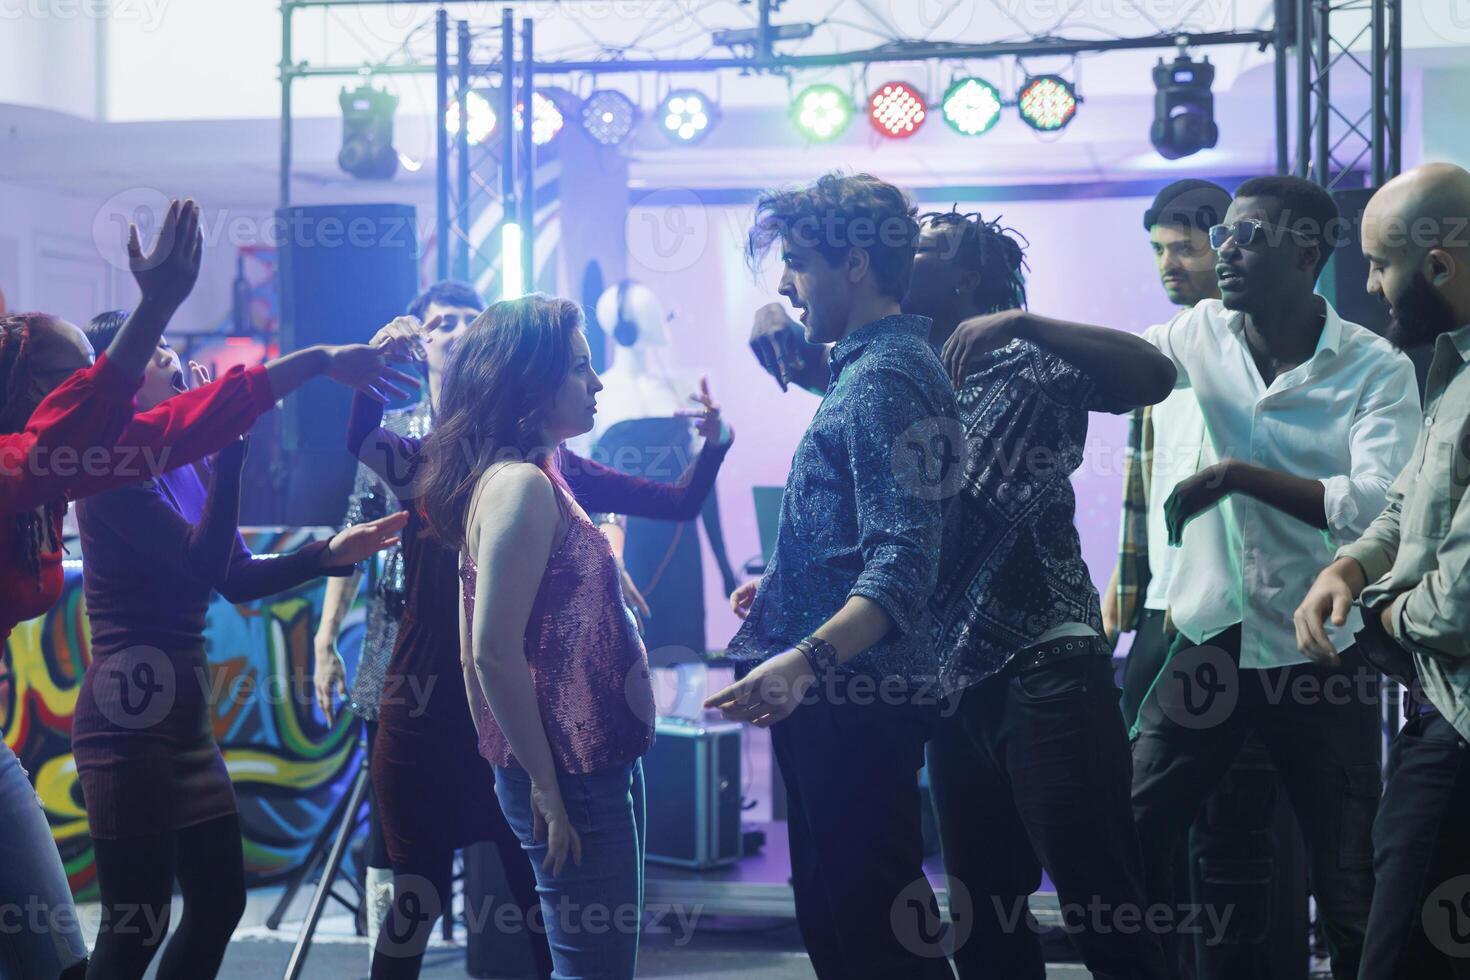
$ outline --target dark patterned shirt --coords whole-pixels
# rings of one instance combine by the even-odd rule
[[[915,685],[934,681],[937,671],[927,601],[935,585],[942,530],[942,494],[926,490],[930,480],[907,465],[915,442],[928,438],[930,430],[957,426],[954,391],[935,352],[927,342],[930,320],[914,316],[888,316],[858,329],[832,347],[829,363],[832,381],[795,453],[781,503],[777,543],[747,618],[729,645],[732,658],[758,662],[784,651],[828,620],[853,596],[861,595],[881,605],[895,625],[886,637],[840,669],[881,677],[895,676]]]
[[[367,600],[366,628],[349,700],[351,711],[368,721],[377,720],[388,665],[396,640],[398,621],[404,604],[406,591],[402,545],[393,545],[383,550],[376,559],[379,571],[371,580],[373,586]],[[343,525],[350,526],[378,519],[402,509],[401,501],[366,464],[359,463],[355,484]],[[395,434],[416,439],[424,439],[431,427],[431,415],[426,396],[410,407],[383,413],[382,426]]]
[[[951,694],[999,672],[1014,654],[1063,627],[1079,624],[1101,635],[1100,601],[1083,558],[1075,522],[1075,498],[1070,476],[1083,462],[1089,411],[1121,412],[1131,408],[1100,399],[1089,377],[1072,364],[1026,341],[1017,340],[990,354],[958,390],[957,399],[965,434],[963,472],[957,496],[947,514],[939,578],[933,601],[944,691]]]

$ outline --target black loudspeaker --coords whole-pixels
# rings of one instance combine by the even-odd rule
[[[394,204],[296,206],[278,210],[281,345],[283,353],[318,344],[366,343],[383,324],[404,312],[415,296],[419,279],[414,207]],[[284,525],[338,524],[342,520],[356,465],[345,449],[345,434],[352,392],[325,379],[314,379],[283,401],[282,444],[284,455],[281,520]]]
[[[1376,188],[1356,188],[1332,191],[1342,220],[1334,236],[1336,247],[1332,258],[1319,280],[1318,290],[1333,306],[1343,319],[1363,325],[1381,336],[1386,334],[1389,323],[1388,309],[1384,303],[1367,292],[1368,263],[1361,250],[1361,229],[1363,213]],[[1433,346],[1426,345],[1404,351],[1414,363],[1422,398]]]

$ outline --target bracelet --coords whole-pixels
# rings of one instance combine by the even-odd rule
[[[809,636],[795,643],[794,648],[806,658],[814,674],[820,677],[835,669],[838,661],[837,652],[831,643],[815,636]]]

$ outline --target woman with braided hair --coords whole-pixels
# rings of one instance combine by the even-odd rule
[[[395,348],[360,345],[302,350],[247,371],[236,368],[219,380],[135,415],[133,399],[168,321],[194,287],[202,251],[198,205],[174,200],[163,223],[157,246],[145,256],[136,229],[130,229],[127,257],[142,298],[105,352],[96,356],[81,329],[44,313],[0,316],[0,643],[19,623],[43,614],[61,596],[61,522],[70,501],[136,482],[197,460],[235,441],[280,398],[320,373],[382,399],[414,380],[387,363],[401,353]],[[30,782],[9,744],[0,745],[0,922],[0,980],[84,976],[85,955],[65,873]]]

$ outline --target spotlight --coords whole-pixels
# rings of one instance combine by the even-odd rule
[[[493,134],[498,123],[498,117],[490,103],[480,92],[470,91],[465,98],[465,114],[468,120],[467,140],[472,145],[480,145]],[[460,100],[453,100],[446,110],[446,127],[451,137],[457,136],[460,128]]]
[[[551,142],[562,130],[565,120],[560,109],[552,99],[538,91],[533,93],[532,104],[532,141],[537,146],[544,146]],[[524,102],[516,104],[514,114],[516,130],[520,131],[523,125]]]
[[[798,130],[807,138],[818,141],[827,141],[835,138],[845,131],[853,114],[853,107],[850,97],[835,85],[819,84],[808,87],[798,94],[791,108],[791,116]]]
[[[1213,117],[1213,98],[1211,90],[1215,69],[1207,58],[1198,63],[1182,53],[1169,65],[1161,59],[1153,69],[1153,78],[1156,89],[1154,118],[1150,131],[1150,140],[1155,149],[1166,159],[1178,159],[1216,145],[1219,133]]]
[[[354,91],[342,90],[339,99],[343,114],[343,140],[338,160],[342,170],[359,179],[387,179],[393,176],[398,166],[398,157],[393,145],[393,115],[399,100],[397,96],[365,84]]]
[[[660,123],[665,135],[676,142],[688,144],[697,142],[704,138],[713,124],[717,109],[703,94],[692,90],[675,90],[667,95],[660,105],[659,110]]]
[[[969,136],[980,135],[990,130],[1000,118],[1002,105],[998,89],[987,81],[973,76],[956,80],[945,93],[942,104],[942,113],[949,126],[962,135]]]
[[[1022,120],[1034,129],[1046,132],[1057,131],[1069,124],[1076,112],[1078,101],[1073,84],[1056,75],[1042,75],[1028,79],[1018,94],[1017,102]]]
[[[583,104],[581,119],[583,127],[590,137],[599,144],[610,146],[617,145],[627,138],[637,121],[638,111],[633,102],[621,92],[613,89],[603,89],[592,92]]]
[[[880,133],[891,138],[904,138],[912,135],[923,123],[927,115],[927,106],[922,95],[904,82],[890,82],[881,86],[869,99],[869,117],[872,124]]]

